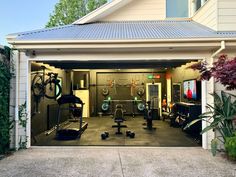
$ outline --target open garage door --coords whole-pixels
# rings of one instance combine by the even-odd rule
[[[201,112],[201,82],[197,81],[198,73],[185,69],[190,65],[197,60],[154,60],[132,61],[70,61],[38,61],[31,62],[31,145],[36,146],[73,146],[102,145],[106,146],[110,145],[119,146],[162,146],[169,147],[186,146],[188,147],[201,145],[201,138],[200,133],[201,127],[201,123],[197,124],[190,128],[184,131],[183,128],[190,120],[196,119]],[[53,96],[48,98],[49,93]]]

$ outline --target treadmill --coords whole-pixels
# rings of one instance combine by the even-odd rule
[[[62,95],[57,101],[59,106],[58,111],[57,121],[56,130],[56,139],[59,140],[72,140],[79,139],[84,132],[87,128],[88,127],[88,123],[83,121],[83,116],[82,118],[83,112],[83,108],[84,104],[80,98],[75,96],[76,95]],[[65,127],[60,127],[61,112],[64,110],[69,110],[72,114],[74,118],[78,120],[77,126],[74,126],[74,127],[70,125]],[[65,108],[64,104],[68,104],[68,107]],[[72,121],[75,122],[77,121]]]

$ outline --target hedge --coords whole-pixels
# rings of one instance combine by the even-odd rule
[[[12,123],[9,118],[9,98],[10,84],[10,80],[12,75],[11,73],[9,61],[10,59],[10,52],[9,48],[5,47],[3,51],[2,49],[0,52],[0,154],[4,154],[5,153],[9,150],[10,138],[10,134],[9,134],[12,124]]]

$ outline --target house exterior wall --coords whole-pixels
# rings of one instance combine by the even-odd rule
[[[235,31],[236,29],[236,1],[232,0],[218,0],[218,31]]]
[[[164,20],[166,16],[166,1],[164,0],[136,0],[131,2],[117,11],[108,16],[103,18],[101,21],[122,21],[149,20]]]
[[[18,138],[19,144],[19,148],[24,148],[30,141],[31,128],[30,124],[31,126],[30,120],[31,122],[30,115],[30,110],[28,106],[29,102],[27,93],[29,92],[28,82],[30,78],[28,77],[28,73],[30,68],[28,67],[29,63],[28,62],[27,57],[24,52],[20,52],[19,59],[19,80],[18,85],[19,83],[18,90],[19,88],[18,101],[18,111],[19,113],[21,107],[23,109],[23,113],[22,118],[19,114],[19,121],[18,119],[19,125]],[[25,127],[22,125],[21,120],[21,118],[23,122],[24,120],[28,122]],[[25,103],[25,107],[23,106]]]
[[[14,120],[14,127],[11,132],[11,145],[10,143],[11,148],[19,149],[20,148],[29,147],[30,137],[30,130],[31,132],[30,123],[30,118],[29,120],[30,115],[28,111],[29,109],[27,100],[29,99],[27,93],[29,88],[28,87],[28,68],[29,70],[27,57],[24,52],[15,51],[14,50],[12,59],[14,74],[12,81],[11,79],[10,101],[10,116],[12,116]],[[26,125],[24,126],[25,121],[26,121]],[[21,110],[22,107],[22,112]]]
[[[192,19],[197,22],[214,30],[217,30],[217,0],[208,0],[195,14]]]
[[[11,64],[12,69],[11,69],[14,74],[13,75],[10,84],[11,84],[10,91],[10,101],[9,106],[10,104],[9,111],[10,119],[12,120],[16,120],[16,105],[15,107],[17,99],[16,98],[16,76],[18,65],[17,65],[18,51],[13,51],[13,56],[12,54],[11,60],[12,66]],[[11,129],[10,146],[10,148],[12,148],[16,147],[15,134],[15,130],[18,129],[17,124],[15,124],[13,129]]]
[[[235,31],[236,29],[236,1],[230,0],[208,0],[193,16],[193,20],[212,29],[218,31]]]

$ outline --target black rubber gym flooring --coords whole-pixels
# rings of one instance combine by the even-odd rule
[[[84,119],[84,121],[88,122],[88,127],[82,135],[80,139],[73,140],[67,141],[61,141],[55,140],[55,131],[47,136],[43,133],[35,137],[37,142],[32,139],[32,145],[35,146],[146,146],[169,147],[189,147],[200,146],[196,141],[184,132],[179,128],[170,127],[168,121],[156,120],[153,121],[156,130],[151,131],[143,129],[143,124],[146,121],[141,117],[136,117],[134,118],[130,117],[126,117],[126,121],[123,123],[129,127],[121,130],[124,133],[121,135],[116,135],[115,133],[117,129],[111,127],[115,124],[113,119],[110,117],[92,117]],[[130,130],[135,132],[135,138],[133,139],[126,137],[126,130]],[[101,140],[101,134],[105,131],[109,131],[109,137],[105,140]],[[76,127],[78,123],[72,123],[71,127]]]

